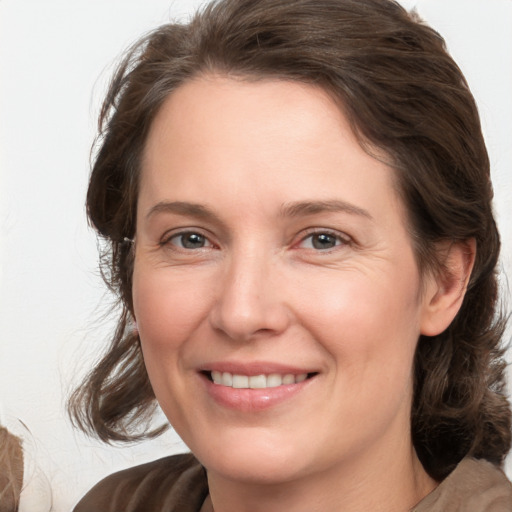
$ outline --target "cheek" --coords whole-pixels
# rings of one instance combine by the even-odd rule
[[[353,367],[359,373],[368,370],[383,378],[399,371],[404,377],[409,377],[416,345],[419,334],[419,322],[420,306],[417,293],[419,284],[416,273],[411,271],[406,277],[401,271],[396,273],[363,275],[359,273],[345,273],[325,282],[319,281],[310,284],[309,289],[301,296],[308,296],[308,301],[303,306],[308,313],[303,318],[306,327],[339,364],[349,368]]]
[[[207,298],[209,294],[206,286],[199,286],[205,280],[192,281],[174,276],[166,268],[159,272],[152,269],[146,272],[144,268],[136,267],[133,280],[133,300],[135,316],[140,337],[145,366],[157,399],[164,412],[171,418],[174,426],[181,431],[187,431],[188,426],[182,427],[183,418],[188,417],[186,412],[188,401],[182,397],[188,397],[186,384],[181,377],[186,369],[183,355],[187,350],[187,342],[202,323],[208,310]]]
[[[160,272],[147,272],[136,267],[134,272],[133,287],[133,300],[135,316],[142,343],[146,348],[145,353],[150,349],[162,351],[176,349],[197,326],[201,323],[208,311],[208,296],[211,295],[205,285],[205,281],[200,279],[194,280],[172,276],[164,269]]]

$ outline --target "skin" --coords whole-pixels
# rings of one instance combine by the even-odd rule
[[[413,357],[419,333],[434,334],[446,328],[459,308],[472,260],[466,247],[450,246],[445,254],[451,277],[421,279],[407,230],[406,214],[395,190],[393,169],[363,152],[339,108],[323,90],[307,85],[277,80],[243,81],[214,75],[200,77],[180,87],[166,100],[153,123],[144,153],[138,211],[133,289],[134,310],[148,373],[159,403],[180,436],[207,469],[211,497],[203,509],[219,512],[272,510],[317,511],[407,511],[435,487],[416,457],[410,435]],[[280,363],[314,373],[297,391],[269,408],[227,407],[213,398],[202,370],[218,362],[234,364]]]

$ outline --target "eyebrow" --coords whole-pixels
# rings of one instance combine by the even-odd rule
[[[283,217],[296,217],[320,214],[326,212],[342,212],[363,217],[373,221],[373,218],[368,211],[349,203],[339,200],[326,200],[322,201],[301,201],[286,203],[281,207],[280,214]],[[172,213],[215,222],[219,224],[223,224],[222,220],[209,208],[201,204],[181,201],[162,201],[151,207],[146,216],[146,220],[159,213]]]
[[[196,203],[177,201],[168,202],[162,201],[151,207],[146,216],[146,220],[159,213],[172,213],[186,216],[190,216],[205,220],[207,219],[221,223],[220,218],[210,209],[203,205]]]
[[[368,211],[347,202],[340,200],[327,200],[323,201],[302,201],[287,203],[281,207],[281,215],[285,217],[293,217],[313,215],[328,212],[342,212],[358,216],[364,217],[370,220],[374,220],[370,213]]]

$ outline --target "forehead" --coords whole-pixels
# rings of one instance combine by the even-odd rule
[[[340,199],[363,204],[396,203],[397,199],[394,190],[394,170],[363,150],[342,110],[327,92],[317,86],[282,80],[266,80],[250,81],[219,76],[208,76],[196,79],[181,86],[168,97],[155,118],[147,140],[143,158],[140,202],[164,200],[182,200],[223,203],[258,196],[261,207],[287,201]]]
[[[354,137],[344,117],[332,98],[323,88],[293,81],[274,79],[246,79],[239,77],[228,77],[213,74],[200,76],[182,85],[169,95],[159,110],[152,124],[144,154],[146,163],[156,145],[168,144],[171,140],[178,144],[183,141],[196,143],[200,147],[206,146],[209,142],[234,147],[250,141],[242,137],[248,132],[257,137],[268,136],[271,140],[275,137],[301,139],[307,143],[313,140],[314,132],[320,128],[326,127],[326,123],[342,125],[340,132],[351,138]]]

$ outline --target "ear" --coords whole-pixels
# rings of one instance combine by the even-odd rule
[[[438,249],[441,255],[442,267],[438,273],[427,278],[421,322],[421,335],[434,336],[444,331],[454,319],[462,304],[476,256],[476,243],[473,238],[462,242],[451,242],[443,243]]]

